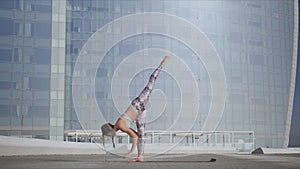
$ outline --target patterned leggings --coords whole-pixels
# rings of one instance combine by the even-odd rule
[[[136,126],[137,124],[138,138],[138,142],[137,146],[138,152],[138,156],[142,155],[144,154],[145,134],[146,112],[145,108],[147,103],[149,99],[149,97],[153,89],[155,82],[156,79],[160,72],[162,68],[162,65],[160,65],[151,75],[149,80],[146,86],[137,98],[134,99],[131,104],[136,110],[138,115],[137,117]]]

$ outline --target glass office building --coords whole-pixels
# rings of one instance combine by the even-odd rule
[[[6,0],[0,2],[0,25],[1,23],[0,38],[0,55],[1,72],[0,93],[1,101],[0,105],[1,135],[13,135],[32,136],[36,138],[49,138],[49,125],[50,93],[50,85],[51,47],[51,29],[52,7],[51,1],[13,1]]]
[[[169,52],[178,63],[171,63],[160,73],[148,107],[148,119],[147,130],[168,130],[178,119],[178,114],[188,112],[187,116],[197,114],[193,122],[181,121],[174,126],[175,130],[185,129],[185,123],[192,123],[191,131],[201,131],[213,106],[210,101],[214,98],[211,79],[206,63],[187,44],[173,37],[147,32],[141,33],[137,31],[135,35],[127,37],[112,45],[97,66],[94,84],[95,88],[94,93],[83,93],[80,99],[74,102],[74,80],[84,72],[76,72],[76,65],[79,59],[93,52],[100,52],[101,39],[105,39],[108,45],[114,40],[100,36],[102,31],[116,38],[126,34],[124,26],[136,28],[145,22],[122,23],[123,27],[113,23],[124,17],[142,13],[165,14],[178,17],[185,22],[194,25],[209,41],[217,53],[226,78],[226,98],[221,118],[216,121],[217,131],[254,131],[256,146],[273,147],[284,147],[289,124],[292,91],[290,91],[294,84],[294,37],[298,37],[298,30],[294,31],[298,8],[294,8],[298,2],[291,0],[229,1],[167,0],[113,0],[5,0],[0,2],[0,55],[0,134],[5,135],[16,135],[57,140],[63,140],[64,131],[79,129],[97,130],[104,121],[114,122],[126,108],[131,100],[142,90],[150,75],[163,56],[152,57],[151,53],[163,54]],[[154,18],[153,26],[171,33],[175,29],[188,39],[193,39],[191,32],[183,25],[173,28]],[[98,107],[91,107],[86,100],[95,96]],[[89,113],[97,109],[101,113],[101,119]],[[86,115],[80,114],[77,110],[86,110]],[[189,81],[187,74],[191,75],[193,82]],[[196,106],[183,107],[185,103]],[[81,88],[89,87],[83,82]],[[172,73],[174,69],[178,70],[176,74]],[[88,76],[90,70],[83,73]],[[189,83],[195,83],[196,89]],[[95,37],[99,40],[91,41]],[[211,55],[209,51],[204,55]],[[92,42],[96,43],[93,47]]]

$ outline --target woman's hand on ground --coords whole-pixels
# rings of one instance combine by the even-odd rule
[[[132,153],[128,152],[130,153],[126,153],[124,156],[124,158],[129,158],[130,157]]]

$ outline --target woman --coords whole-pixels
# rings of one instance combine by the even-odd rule
[[[131,104],[125,112],[116,122],[115,125],[112,125],[113,129],[109,132],[104,135],[113,136],[114,136],[116,131],[120,130],[128,134],[133,140],[132,146],[130,151],[125,155],[125,158],[127,158],[134,152],[135,148],[136,145],[138,150],[138,156],[132,161],[136,162],[140,162],[144,161],[144,157],[143,156],[144,152],[145,136],[146,110],[145,110],[147,102],[148,102],[149,98],[154,86],[156,78],[157,78],[162,68],[167,62],[170,58],[169,56],[165,56],[156,70],[152,73],[148,82],[146,86],[137,98],[134,99],[131,103]],[[136,120],[137,132],[130,128],[130,125]]]

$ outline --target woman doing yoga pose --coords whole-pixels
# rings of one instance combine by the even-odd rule
[[[133,140],[131,150],[123,157],[127,158],[134,152],[135,148],[136,145],[138,150],[138,156],[132,161],[136,162],[140,162],[144,161],[144,156],[143,158],[144,151],[145,137],[146,109],[146,105],[149,99],[149,97],[153,89],[155,82],[155,81],[159,74],[162,68],[167,62],[170,58],[169,56],[165,56],[163,60],[162,60],[160,64],[151,75],[149,80],[147,84],[139,96],[132,101],[130,106],[127,109],[116,122],[114,125],[109,124],[112,128],[112,130],[107,133],[104,134],[108,136],[114,136],[116,132],[116,131],[120,130],[128,134]],[[130,128],[130,125],[136,120],[137,132],[134,130]]]

